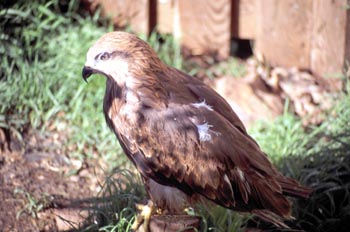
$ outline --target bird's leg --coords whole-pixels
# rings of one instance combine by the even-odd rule
[[[155,208],[154,205],[154,203],[150,200],[149,199],[146,205],[138,204],[136,204],[136,209],[141,212],[137,214],[134,222],[131,228],[134,231],[136,231],[142,224],[143,230],[140,230],[144,232],[149,232],[149,227],[150,219]]]

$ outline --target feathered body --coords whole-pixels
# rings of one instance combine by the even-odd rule
[[[94,73],[101,73],[107,77],[106,90],[103,107],[107,123],[114,132],[127,156],[134,164],[142,176],[150,197],[159,208],[170,213],[179,213],[194,200],[204,198],[222,206],[238,211],[253,213],[280,226],[284,226],[281,219],[290,218],[291,204],[285,196],[308,197],[310,189],[302,186],[296,181],[283,175],[273,167],[266,155],[249,135],[241,121],[225,100],[212,89],[195,78],[164,64],[148,44],[134,35],[123,32],[111,32],[101,37],[89,50],[83,73],[84,79]]]

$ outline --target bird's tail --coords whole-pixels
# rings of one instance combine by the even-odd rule
[[[269,222],[280,228],[289,229],[289,225],[288,227],[284,222],[285,219],[294,219],[291,217],[285,218],[278,215],[269,210],[265,210],[263,209],[261,210],[253,210],[252,213],[257,216],[261,219],[265,221]]]
[[[281,175],[281,176],[277,178],[278,183],[279,183],[282,188],[283,193],[289,196],[296,197],[307,198],[311,195],[312,189],[308,187],[302,185],[297,181],[291,178],[287,177]],[[259,209],[257,210],[253,210],[252,213],[254,214],[265,221],[267,221],[273,224],[278,227],[287,229],[289,228],[284,222],[285,219],[289,220],[294,219],[290,214],[281,216],[275,213],[270,210],[264,209]]]
[[[312,189],[308,187],[302,185],[294,179],[284,176],[281,175],[278,179],[278,181],[280,185],[282,188],[283,193],[289,196],[295,197],[308,198],[312,192]]]

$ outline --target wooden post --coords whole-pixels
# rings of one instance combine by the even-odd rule
[[[175,15],[179,13],[179,25],[181,34],[180,37],[182,45],[190,49],[190,50],[193,55],[210,53],[211,54],[216,53],[219,58],[228,58],[230,51],[231,25],[231,0],[189,0],[183,1],[179,0],[175,0],[178,5],[178,12],[174,12]]]
[[[321,76],[337,76],[341,74],[344,63],[346,59],[350,62],[350,54],[349,50],[350,44],[350,22],[349,17],[350,19],[349,0],[336,0],[332,1],[328,0],[323,0],[321,1],[312,1],[313,5],[313,13],[312,24],[313,22],[311,41],[311,70]]]
[[[151,232],[175,232],[179,231],[184,232],[190,232],[199,231],[200,226],[201,218],[197,216],[183,215],[153,215],[151,218],[149,227],[150,231]],[[142,225],[139,229],[134,232],[144,232]]]
[[[232,32],[232,37],[242,39],[254,39],[256,36],[256,29],[257,21],[256,23],[257,4],[257,0],[232,0],[232,8],[231,12],[232,16],[231,28]]]
[[[310,50],[310,44],[309,40],[311,29],[310,17],[312,8],[312,3],[315,1],[307,0],[258,0],[257,25],[257,37],[254,52],[257,54],[262,54],[271,65],[275,66],[294,67],[292,66],[308,69],[310,66],[310,60],[309,56]]]
[[[345,50],[345,60],[350,63],[350,12],[348,8],[347,14],[346,31],[346,36],[345,34],[346,39]],[[350,66],[348,71],[347,69],[347,75],[350,76]],[[350,3],[347,4],[350,5]]]
[[[270,64],[274,66],[295,67],[307,69],[320,76],[338,76],[342,72],[343,66],[346,60],[350,60],[350,19],[349,0],[319,0],[315,1],[307,0],[258,0],[257,34],[255,52],[263,55]]]
[[[157,15],[156,10],[156,0],[130,0],[126,1],[122,0],[84,0],[85,4],[87,4],[90,10],[95,10],[99,4],[102,10],[102,14],[106,16],[111,17],[112,21],[116,26],[120,27],[124,27],[130,25],[134,31],[148,35],[154,27],[156,23],[156,19]]]
[[[161,33],[167,33],[169,34],[173,33],[174,13],[174,1],[172,0],[157,0],[157,5],[158,9],[157,14],[157,30]]]

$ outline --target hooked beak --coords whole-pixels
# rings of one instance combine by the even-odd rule
[[[87,82],[87,80],[92,74],[96,73],[96,71],[90,67],[88,66],[84,66],[82,72],[82,76],[85,82]]]

